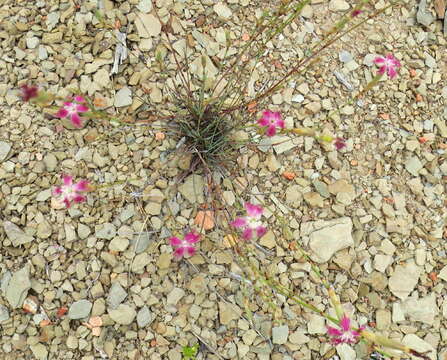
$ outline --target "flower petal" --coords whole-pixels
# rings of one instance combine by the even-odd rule
[[[259,226],[256,228],[256,232],[258,237],[262,237],[267,232],[267,228],[263,226]]]
[[[351,322],[350,318],[345,315],[341,318],[340,322],[340,326],[344,332],[349,331]]]
[[[184,248],[188,255],[191,256],[192,256],[196,253],[196,249],[194,247],[190,246],[185,246]]]
[[[73,201],[76,203],[78,203],[86,201],[86,197],[82,195],[76,195],[73,197]]]
[[[174,256],[178,258],[181,258],[183,255],[184,257],[185,249],[184,247],[178,247],[174,252]]]
[[[193,232],[189,232],[191,233],[186,234],[184,238],[184,239],[188,244],[192,244],[198,242],[200,237],[200,235]]]
[[[57,196],[62,194],[62,188],[59,186],[57,187],[53,190],[53,195],[56,195]]]
[[[82,125],[81,119],[77,113],[73,113],[71,116],[71,122],[75,127],[80,128]]]
[[[263,208],[260,206],[252,204],[248,202],[247,201],[244,205],[245,209],[246,209],[248,216],[256,218],[262,217],[261,216],[263,212]]]
[[[328,335],[333,336],[335,337],[340,336],[343,334],[339,329],[329,326],[327,326],[327,329]]]
[[[74,97],[74,100],[77,102],[81,103],[85,102],[85,100],[83,96],[78,95]]]
[[[79,112],[86,112],[90,109],[87,106],[83,105],[76,105],[76,110]]]
[[[253,230],[251,228],[247,228],[243,231],[242,238],[246,240],[250,240],[252,238],[253,234]]]
[[[62,178],[63,182],[65,186],[71,186],[72,184],[73,177],[69,175],[63,175]]]
[[[267,126],[269,123],[268,119],[264,117],[263,117],[259,119],[258,119],[257,123],[261,126]]]
[[[56,117],[61,118],[67,117],[68,113],[68,111],[64,108],[60,108],[56,114],[55,115]]]
[[[177,246],[181,245],[182,241],[179,238],[175,237],[171,237],[170,239],[169,237],[169,242],[171,246],[177,247]]]
[[[270,125],[272,126],[269,126],[266,132],[266,135],[270,137],[274,136],[276,133],[276,127],[274,125]]]
[[[380,56],[378,57],[377,57],[372,61],[377,64],[381,64],[385,62],[385,58],[384,58]]]
[[[80,181],[74,185],[73,186],[74,191],[81,192],[83,192],[88,191],[88,187],[89,181],[85,180],[82,180]]]
[[[247,222],[245,218],[236,218],[235,220],[230,223],[230,225],[237,228],[246,226],[247,224]]]

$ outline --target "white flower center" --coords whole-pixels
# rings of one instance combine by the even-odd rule
[[[258,218],[252,217],[248,217],[247,220],[247,225],[248,227],[253,229],[257,228],[262,225],[262,223]]]

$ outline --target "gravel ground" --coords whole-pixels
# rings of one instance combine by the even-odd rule
[[[156,66],[154,54],[167,52],[160,42],[162,26],[148,0],[102,1],[109,24],[119,20],[121,33],[127,33],[127,46],[141,57],[130,56],[111,75],[117,46],[110,29],[99,26],[94,16],[97,1],[2,1],[0,5],[0,163],[0,359],[181,359],[182,346],[201,343],[197,359],[373,359],[365,345],[332,347],[328,342],[324,319],[308,312],[281,296],[273,297],[273,310],[261,295],[238,276],[240,272],[219,220],[200,243],[198,253],[187,261],[174,261],[167,238],[194,224],[194,219],[206,201],[207,182],[198,174],[187,176],[178,187],[177,180],[189,165],[190,157],[176,153],[176,139],[158,134],[158,129],[134,122],[166,112],[168,82]],[[309,138],[261,140],[261,146],[242,148],[233,175],[223,174],[220,181],[226,205],[232,208],[260,198],[270,209],[286,219],[295,240],[299,240],[352,313],[355,321],[422,351],[431,350],[430,359],[447,359],[446,239],[447,119],[447,36],[430,3],[426,10],[407,0],[404,7],[391,9],[339,42],[322,56],[321,63],[292,81],[266,103],[271,109],[282,111],[287,127],[320,125],[327,133],[347,138],[347,148],[337,152]],[[262,9],[251,1],[157,0],[155,8],[164,23],[170,12],[174,39],[186,39],[194,52],[210,55],[205,68],[210,77],[216,76],[215,59],[222,60],[226,30],[230,31],[237,47],[242,35]],[[342,0],[314,0],[277,40],[272,41],[254,77],[276,79],[350,5]],[[267,211],[269,232],[258,241],[257,260],[270,274],[321,309],[329,309],[326,293],[307,262],[283,242],[276,219]],[[90,120],[82,130],[72,130],[30,104],[23,104],[18,96],[17,86],[30,81],[63,97],[71,93],[69,89],[79,88],[110,113],[119,113],[128,125],[116,127],[103,120]],[[51,189],[59,183],[62,172],[105,186],[88,195],[87,202],[63,211],[51,200]],[[373,56],[391,52],[403,63],[397,79],[384,81],[351,106],[345,100],[374,76]],[[162,60],[172,71],[174,58],[168,55]],[[191,72],[202,74],[200,57]],[[375,7],[384,7],[386,1],[377,1]],[[252,93],[262,84],[255,82]]]

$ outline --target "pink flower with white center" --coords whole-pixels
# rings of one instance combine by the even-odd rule
[[[327,328],[328,334],[331,338],[332,344],[337,345],[343,343],[351,344],[355,344],[359,339],[360,335],[359,331],[363,331],[364,327],[361,327],[358,331],[351,328],[351,321],[348,316],[344,315],[340,320],[340,329],[328,326]]]
[[[383,74],[386,72],[388,76],[392,79],[393,78],[397,75],[397,70],[401,65],[399,61],[391,54],[389,54],[385,57],[379,56],[374,59],[374,63],[380,66],[378,72],[379,74]]]
[[[64,102],[63,106],[59,110],[55,115],[60,118],[66,118],[64,117],[70,118],[71,123],[76,127],[79,128],[82,126],[82,119],[79,115],[79,113],[88,112],[89,108],[81,103],[85,103],[85,99],[81,96],[74,96],[74,102]]]
[[[265,110],[263,113],[262,117],[257,121],[258,124],[263,127],[267,127],[266,134],[267,136],[271,137],[275,135],[276,133],[276,129],[277,127],[283,129],[285,126],[284,120],[281,117],[280,113],[278,112],[274,112],[269,110]]]
[[[196,251],[194,244],[200,240],[200,235],[195,233],[193,230],[185,235],[183,239],[180,239],[176,237],[171,237],[169,240],[170,245],[175,248],[174,255],[176,258],[181,259],[182,257],[187,255],[190,256],[194,255]]]
[[[266,227],[263,226],[260,220],[264,209],[260,206],[256,205],[246,202],[244,205],[247,213],[247,217],[240,217],[231,222],[230,225],[237,228],[241,228],[243,232],[242,237],[246,240],[250,240],[253,236],[255,232],[258,237],[263,236],[267,231]]]
[[[73,177],[69,175],[62,175],[63,185],[55,188],[52,195],[59,197],[60,199],[65,205],[68,209],[71,205],[71,202],[79,203],[85,201],[86,197],[80,193],[89,191],[89,182],[86,180],[82,180],[75,184],[73,182]]]

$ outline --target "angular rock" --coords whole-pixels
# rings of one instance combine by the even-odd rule
[[[11,145],[8,143],[4,141],[0,141],[0,162],[4,161],[7,157],[11,148]]]
[[[92,303],[86,299],[82,299],[71,304],[67,315],[68,317],[69,318],[73,320],[78,319],[82,319],[88,317],[92,308]]]
[[[350,8],[349,3],[343,0],[331,0],[329,3],[329,10],[334,11],[345,11],[349,9]]]
[[[272,342],[275,344],[285,344],[287,341],[289,334],[289,329],[287,325],[282,325],[284,326],[273,327],[272,330]]]
[[[397,297],[402,300],[405,300],[414,288],[418,282],[421,271],[421,268],[415,265],[414,261],[410,261],[405,265],[397,265],[392,275],[389,279],[388,284],[390,291]]]
[[[436,297],[434,293],[431,294],[423,298],[417,299],[409,298],[402,303],[402,308],[405,312],[408,317],[413,321],[417,321],[425,323],[429,325],[433,325],[435,318],[439,311],[436,301]]]
[[[199,175],[194,174],[187,177],[184,183],[178,187],[179,192],[192,204],[199,203],[204,203],[204,188],[205,186],[203,178]]]
[[[132,104],[132,94],[131,90],[127,87],[122,87],[115,95],[114,106],[117,107],[123,107],[128,106]]]
[[[120,303],[122,303],[127,296],[127,292],[124,289],[120,284],[119,282],[114,282],[116,283],[113,283],[109,291],[109,293],[106,301],[107,301],[108,306],[112,309],[116,309]]]
[[[220,17],[225,20],[227,20],[232,16],[232,12],[231,11],[224,3],[220,2],[216,4],[215,4],[213,8],[215,13]]]
[[[140,328],[142,328],[148,325],[152,322],[152,315],[148,307],[145,304],[145,306],[141,308],[137,314],[137,323]]]
[[[354,245],[354,241],[351,234],[352,228],[352,223],[351,219],[347,217],[326,221],[318,222],[318,230],[311,232],[310,237],[309,246],[313,253],[311,258],[320,263],[326,262],[338,251]]]
[[[110,223],[106,223],[102,225],[100,225],[100,226],[95,232],[96,237],[100,239],[105,239],[110,240],[114,238],[116,234],[116,228],[114,224]]]
[[[34,240],[33,236],[27,234],[16,225],[13,223],[9,221],[5,220],[3,224],[4,229],[7,236],[12,243],[14,247],[16,247],[30,242]]]
[[[133,321],[135,319],[136,313],[135,309],[129,305],[127,304],[121,304],[116,308],[118,309],[111,310],[110,309],[109,314],[112,320],[121,325],[130,325]]]
[[[167,296],[167,304],[170,305],[176,305],[181,298],[185,295],[185,291],[183,289],[176,287],[175,286]]]
[[[0,305],[0,323],[1,323],[9,319],[9,312],[7,307],[3,305]]]
[[[23,304],[28,292],[31,287],[30,274],[30,270],[28,265],[24,265],[26,266],[15,272],[10,279],[6,287],[5,296],[10,305],[13,309],[20,308]]]
[[[223,325],[227,325],[233,320],[239,320],[242,313],[242,311],[237,305],[229,303],[223,302],[219,302],[219,315],[220,323]]]
[[[143,38],[148,38],[158,36],[161,32],[161,24],[157,17],[151,14],[147,14],[139,12],[135,20],[135,24],[137,29],[138,35]]]
[[[435,360],[437,359],[436,352],[432,345],[418,337],[417,335],[413,334],[406,334],[402,340],[402,344],[406,345],[414,349],[419,352],[423,353],[427,351],[429,351],[429,353],[425,354],[430,360]]]

